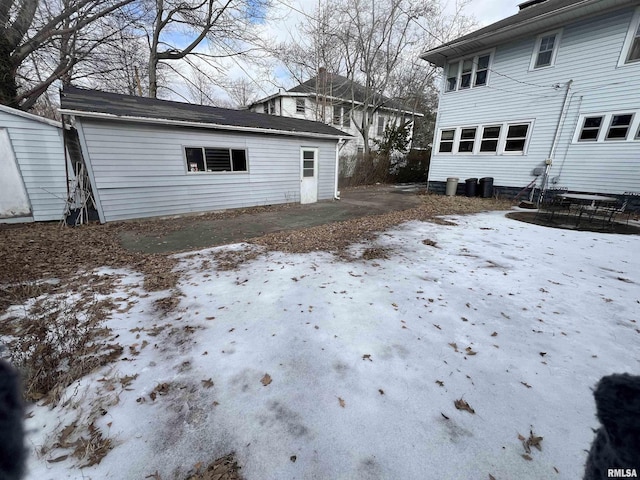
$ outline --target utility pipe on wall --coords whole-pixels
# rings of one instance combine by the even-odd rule
[[[543,176],[541,187],[541,194],[538,200],[539,204],[544,194],[549,177],[549,173],[552,166],[555,153],[567,111],[567,108],[569,104],[569,95],[573,81],[571,78],[566,85],[566,90],[564,99],[553,140],[549,155],[545,162],[545,170]]]

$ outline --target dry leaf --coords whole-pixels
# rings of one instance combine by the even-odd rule
[[[435,383],[442,387],[444,386],[444,382],[439,380],[435,380],[437,381]]]
[[[498,333],[494,331],[491,335],[493,337],[497,336],[498,334]]]
[[[367,360],[372,361],[371,356],[370,354],[364,354],[362,358],[362,360]]]
[[[518,434],[518,438],[519,440],[524,442],[526,440],[525,437],[520,434]]]
[[[520,383],[529,389],[533,387],[532,386],[525,382],[523,382],[521,381]]]
[[[380,395],[384,395],[384,391],[381,389],[377,390],[379,391]]]
[[[473,351],[471,347],[468,347],[464,350],[466,350],[466,354],[472,356],[477,354],[477,352]]]
[[[264,387],[265,386],[269,385],[272,381],[272,380],[269,374],[266,374],[262,377],[261,382],[262,383]]]
[[[525,459],[529,461],[532,461],[533,459],[530,455],[526,454],[522,454],[521,456]]]
[[[201,381],[204,387],[207,388],[212,388],[214,385],[214,383],[210,377],[209,379]]]
[[[66,460],[68,457],[68,455],[63,455],[46,461],[49,463],[57,463]]]
[[[455,407],[459,410],[465,410],[471,413],[471,414],[475,414],[475,412],[467,402],[462,399],[459,399],[454,401],[454,403]]]
[[[455,351],[458,352],[458,348],[456,343],[449,343],[449,345],[453,348],[454,348]]]
[[[339,403],[342,408],[345,408],[345,402],[342,398],[338,397]]]

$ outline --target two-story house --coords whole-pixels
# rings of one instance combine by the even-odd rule
[[[443,68],[443,74],[433,150],[429,174],[429,190],[443,191],[447,177],[492,177],[501,192],[514,194],[531,184],[540,189],[556,186],[580,192],[619,194],[629,191],[640,191],[640,8],[638,0],[532,0],[520,5],[517,14],[425,52],[421,57],[431,63]]]
[[[412,111],[410,107],[406,106],[395,100],[369,92],[361,85],[343,76],[327,72],[325,68],[320,68],[316,76],[286,91],[281,91],[252,103],[248,108],[256,112],[317,121],[330,124],[354,137],[341,150],[341,156],[361,154],[365,151],[365,140],[357,125],[361,126],[364,112],[369,116],[369,127],[367,131],[368,145],[373,149],[375,140],[381,140],[388,124],[398,125],[403,121],[407,122],[424,115]],[[412,134],[413,122],[410,128]]]

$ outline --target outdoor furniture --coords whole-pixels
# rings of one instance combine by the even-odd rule
[[[580,225],[581,220],[585,217],[590,221],[597,219],[601,219],[603,228],[608,225],[612,226],[615,215],[610,205],[617,202],[617,198],[593,194],[564,193],[559,196],[571,203],[569,210],[575,212],[576,222],[576,228]]]
[[[535,218],[536,219],[542,215],[547,215],[550,222],[552,222],[556,213],[561,212],[568,212],[570,207],[570,202],[561,196],[567,193],[567,188],[555,188],[553,189],[547,189],[542,192],[537,212]]]

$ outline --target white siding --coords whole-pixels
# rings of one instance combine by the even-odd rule
[[[43,221],[60,220],[63,215],[67,194],[67,185],[64,154],[61,128],[0,110],[0,127],[7,128],[18,164],[32,208],[33,221]]]
[[[219,132],[203,129],[154,126],[82,119],[81,127],[97,189],[97,195],[106,221],[189,213],[261,205],[300,202],[300,150],[302,146],[319,148],[318,196],[320,200],[334,198],[335,140],[313,139],[245,133]],[[214,147],[247,149],[248,171],[235,173],[188,173],[183,150],[187,147]]]
[[[568,98],[567,114],[562,126],[549,177],[559,185],[573,190],[620,194],[624,191],[640,191],[640,141],[585,143],[572,143],[580,114],[633,110],[640,111],[640,62],[621,66],[617,65],[634,9],[626,9],[564,26],[554,67],[529,71],[536,35],[496,47],[487,86],[441,94],[437,129],[511,121],[534,121],[528,149],[524,155],[438,154],[435,141],[429,176],[430,181],[446,181],[446,177],[494,177],[497,185],[523,188],[533,180],[532,169],[543,166],[550,154],[566,91],[566,82],[574,80]]]

